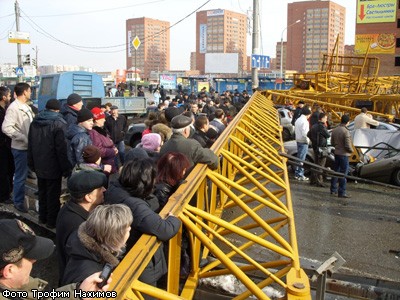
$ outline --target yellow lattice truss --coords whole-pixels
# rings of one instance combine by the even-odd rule
[[[142,299],[145,294],[161,299],[193,299],[200,279],[220,275],[233,274],[248,289],[234,299],[246,299],[252,295],[260,299],[269,299],[262,289],[270,285],[286,293],[288,299],[311,299],[309,281],[305,273],[300,267],[292,202],[285,159],[279,156],[278,152],[283,150],[278,114],[271,100],[257,92],[223,133],[211,149],[222,159],[219,170],[212,171],[203,165],[197,165],[169,201],[160,214],[164,217],[170,212],[179,217],[188,233],[190,244],[191,272],[188,278],[180,279],[180,266],[182,230],[169,242],[168,273],[167,291],[150,286],[139,281],[139,277],[160,244],[154,236],[143,235],[123,260],[114,272],[111,289],[117,291],[119,299]],[[208,263],[200,267],[201,258],[208,258]]]

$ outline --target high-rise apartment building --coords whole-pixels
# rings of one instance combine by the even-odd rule
[[[291,70],[295,70],[301,72],[318,71],[322,54],[331,53],[334,48],[337,37],[339,35],[338,55],[344,55],[345,25],[345,16],[346,12],[345,8],[331,1],[326,1],[320,0],[318,1],[307,1],[291,3],[288,4],[287,35],[286,69]],[[296,23],[299,19],[301,22]]]
[[[275,65],[277,70],[280,70],[281,66],[281,59],[282,61],[282,70],[286,70],[286,54],[287,42],[282,42],[282,46],[280,41],[276,45],[276,65]],[[282,49],[282,53],[281,52]],[[282,58],[281,56],[282,55]]]
[[[153,71],[161,72],[170,69],[170,33],[168,29],[170,26],[170,22],[141,17],[143,18],[126,19],[126,41],[128,46],[126,56],[127,66],[127,70],[134,70],[135,66],[140,72],[140,77],[146,80],[150,77],[150,72]],[[134,39],[137,35],[141,43],[137,51],[133,46],[132,42]]]
[[[238,72],[247,71],[247,57],[246,53],[247,39],[247,15],[221,9],[214,10],[200,11],[196,13],[196,68],[201,72],[199,73],[204,74],[206,69],[206,54],[211,53],[238,53]]]
[[[368,51],[368,55],[379,58],[380,62],[378,76],[385,76],[400,75],[400,4],[398,0],[393,0],[381,1],[377,0],[363,1],[357,0],[356,31],[354,53],[358,55],[364,55]]]

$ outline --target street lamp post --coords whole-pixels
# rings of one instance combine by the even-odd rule
[[[286,30],[290,27],[300,22],[302,20],[298,19],[300,20],[296,20],[296,21],[285,28],[283,30],[281,35],[280,50],[280,77],[283,81],[283,35]]]

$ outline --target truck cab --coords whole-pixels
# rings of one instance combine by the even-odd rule
[[[38,97],[38,107],[39,111],[44,109],[47,101],[50,99],[56,99],[60,101],[62,106],[66,102],[69,95],[73,93],[79,94],[82,98],[85,106],[89,109],[91,109],[96,106],[100,107],[103,97],[104,99],[105,93],[102,78],[100,75],[94,73],[81,71],[74,71],[72,72],[68,72],[53,74],[49,74],[41,76]]]

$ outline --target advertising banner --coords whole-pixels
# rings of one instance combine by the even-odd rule
[[[396,38],[396,33],[383,33],[381,34],[362,34],[356,35],[355,50],[355,54],[365,54],[369,46],[369,54],[395,54]]]
[[[207,25],[205,24],[201,24],[200,25],[199,43],[200,44],[199,49],[199,53],[206,53],[207,51]]]
[[[209,90],[209,82],[199,82],[201,81],[197,82],[197,92],[200,92],[205,86],[207,93]]]
[[[29,44],[30,44],[30,34],[26,32],[21,32],[15,31],[17,32],[9,31],[8,38],[8,42],[10,43]]]
[[[176,85],[177,79],[176,75],[169,75],[161,74],[160,77],[160,86],[163,86],[165,90],[166,89],[176,89],[177,83]]]
[[[357,24],[373,23],[377,23],[396,22],[396,6],[397,0],[357,0]]]

